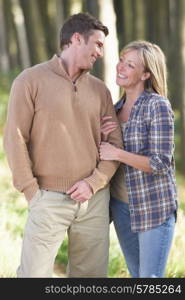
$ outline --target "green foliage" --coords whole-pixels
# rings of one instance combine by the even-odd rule
[[[116,239],[112,239],[110,247],[109,256],[109,264],[108,277],[113,278],[120,278],[118,277],[126,278],[130,277],[123,254],[122,255],[121,250],[119,247],[118,240]],[[113,237],[112,234],[111,237]]]
[[[180,170],[181,162],[180,144],[180,115],[179,111],[176,110],[175,113],[175,158],[176,166],[177,170]]]
[[[8,98],[11,86],[13,80],[17,75],[19,72],[19,70],[15,70],[7,74],[1,73],[0,74],[0,79],[1,77],[0,84],[0,133],[2,132],[2,128],[3,128],[6,117],[7,111]]]
[[[68,241],[67,237],[66,237],[63,242],[60,248],[59,248],[57,256],[55,262],[58,264],[62,264],[66,266],[68,262]]]

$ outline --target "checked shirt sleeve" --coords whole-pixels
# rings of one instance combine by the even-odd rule
[[[158,175],[166,173],[170,167],[173,158],[174,144],[174,116],[169,101],[166,99],[156,99],[152,106],[151,116],[150,133],[149,144],[150,142],[150,166],[152,169],[154,174]]]

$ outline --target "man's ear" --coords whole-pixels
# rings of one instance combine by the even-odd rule
[[[76,44],[80,44],[82,39],[82,35],[80,33],[76,32],[72,35],[71,39],[72,43],[74,42]]]
[[[149,79],[151,75],[150,72],[144,72],[144,73],[141,78],[141,80],[145,81],[145,80]]]

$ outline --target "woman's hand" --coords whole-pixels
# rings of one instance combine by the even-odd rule
[[[109,120],[113,117],[110,116],[103,116],[101,120],[101,137],[102,141],[107,141],[109,134],[113,131],[118,127],[118,124],[116,122],[112,121],[107,121]]]
[[[100,145],[99,154],[100,152],[100,159],[103,160],[114,160],[118,161],[119,159],[119,153],[120,149],[118,148],[117,148],[111,144],[110,143],[102,142]]]

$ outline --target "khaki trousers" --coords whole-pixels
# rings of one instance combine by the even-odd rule
[[[25,229],[22,248],[21,263],[17,272],[17,277],[52,277],[55,258],[59,248],[65,236],[66,232],[68,233],[68,277],[107,277],[109,242],[109,187],[99,191],[89,200],[81,204],[74,201],[67,195],[63,193],[43,190],[39,190],[30,202],[28,218]]]

